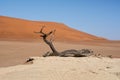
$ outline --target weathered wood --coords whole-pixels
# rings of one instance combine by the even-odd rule
[[[40,33],[41,34],[40,37],[42,37],[43,41],[49,46],[52,51],[51,53],[49,52],[48,52],[42,56],[45,57],[50,56],[54,56],[67,57],[86,57],[92,55],[93,51],[92,51],[88,49],[74,50],[76,49],[66,50],[62,52],[58,52],[55,48],[52,42],[52,36],[50,41],[49,39],[48,41],[47,37],[50,35],[54,35],[55,30],[48,32],[50,33],[45,33],[43,32],[44,26],[43,26],[40,31],[41,32],[34,32],[36,33]]]
[[[60,56],[63,57],[87,57],[92,55],[93,53],[94,52],[88,49],[84,49],[78,50],[72,49],[70,50],[66,50],[62,52],[61,52]]]
[[[56,31],[55,30],[48,32],[50,33],[45,33],[43,32],[44,26],[43,26],[40,31],[41,32],[34,32],[36,33],[40,33],[41,34],[40,37],[42,37],[42,38],[47,45],[48,43],[48,45],[52,51],[53,53],[52,52],[51,56],[59,56],[59,53],[55,48],[52,42],[52,37],[51,40],[49,40],[46,38],[50,35],[54,35],[52,34]]]

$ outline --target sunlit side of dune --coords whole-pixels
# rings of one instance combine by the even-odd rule
[[[105,40],[105,39],[91,35],[84,32],[79,31],[71,28],[67,26],[64,24],[55,22],[51,22],[37,21],[32,21],[21,19],[8,17],[2,16],[0,16],[0,39],[7,40],[35,40],[40,39],[39,35],[37,35],[33,32],[35,31],[39,31],[42,26],[46,26],[44,30],[46,32],[48,32],[55,29],[56,30],[55,35],[55,40],[58,41],[73,41],[75,42],[84,41],[88,40],[86,41],[97,40]]]

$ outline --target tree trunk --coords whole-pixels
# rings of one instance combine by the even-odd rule
[[[59,56],[59,52],[57,51],[52,43],[52,40],[47,40],[47,37],[52,34],[53,36],[53,34],[55,31],[55,30],[48,32],[50,33],[45,33],[43,32],[44,26],[43,26],[40,31],[41,32],[34,32],[36,33],[40,33],[41,34],[40,37],[42,37],[45,43],[48,44],[53,53],[49,54],[52,56]]]
[[[45,38],[47,37],[43,37],[44,42],[49,45],[49,46],[53,53],[52,52],[52,56],[58,56],[59,54],[59,52],[57,51],[52,43],[52,42],[49,41]]]

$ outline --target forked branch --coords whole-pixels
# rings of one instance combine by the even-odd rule
[[[52,43],[53,39],[53,38],[52,36],[49,41],[47,38],[49,35],[53,35],[54,37],[54,34],[56,30],[51,31],[47,33],[43,32],[43,30],[45,26],[43,26],[40,31],[41,32],[33,32],[36,33],[42,34],[39,36],[42,37],[45,43],[49,45],[49,46],[53,52],[52,56],[53,55],[54,56],[58,56],[59,55],[58,51],[57,51]]]
[[[52,45],[53,38],[55,31],[56,30],[51,31],[47,33],[46,33],[43,31],[45,27],[44,25],[40,30],[39,32],[33,32],[35,33],[39,33],[40,34],[40,38],[41,36],[42,38],[47,45],[49,45],[49,46],[52,51],[52,53],[49,53],[49,52],[42,56],[45,56],[43,57],[50,56],[55,56],[68,57],[85,57],[89,56],[94,52],[88,49],[76,50],[75,49],[67,50],[64,51],[59,53],[55,48],[53,44]],[[48,35],[49,37],[51,34],[50,40],[47,39]]]

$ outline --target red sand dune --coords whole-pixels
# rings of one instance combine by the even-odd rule
[[[91,40],[89,41],[94,40],[107,40],[105,39],[91,35],[84,32],[79,31],[71,28],[67,26],[66,25],[61,23],[51,22],[36,21],[32,21],[21,19],[8,17],[2,16],[0,16],[0,39],[7,40],[29,40],[27,39],[31,40],[35,40],[40,39],[39,35],[35,34],[34,31],[39,31],[41,27],[42,26],[46,26],[45,29],[46,32],[50,31],[54,29],[56,29],[55,38],[55,40],[60,41],[72,41],[76,42],[83,41],[88,40],[86,41]]]

